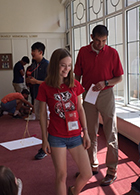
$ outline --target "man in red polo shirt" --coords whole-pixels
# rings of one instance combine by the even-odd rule
[[[113,86],[122,81],[123,70],[118,53],[115,49],[108,46],[106,44],[108,33],[107,27],[103,25],[97,25],[92,31],[91,37],[93,41],[88,45],[81,48],[78,54],[77,59],[74,70],[76,79],[80,81],[82,75],[82,84],[85,89],[85,94],[83,94],[83,98],[84,98],[91,85],[94,84],[93,91],[99,91],[99,94],[95,103],[96,104],[87,103],[89,102],[84,101],[84,107],[86,115],[88,127],[90,138],[92,143],[90,148],[88,151],[92,169],[93,175],[98,173],[98,169],[97,148],[97,136],[99,124],[98,116],[100,111],[103,121],[103,127],[107,143],[107,151],[106,160],[107,172],[105,178],[102,180],[101,185],[109,185],[114,182],[117,177],[118,152],[118,143],[116,123],[115,114],[115,102],[113,90]]]

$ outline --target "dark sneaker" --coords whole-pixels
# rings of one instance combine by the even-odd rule
[[[3,111],[1,109],[0,113],[0,117],[3,116]]]
[[[36,161],[37,160],[40,160],[44,158],[44,157],[48,155],[43,151],[42,147],[35,156]]]
[[[0,108],[0,116],[3,116],[3,111],[1,107]]]
[[[16,116],[13,116],[13,118],[19,119],[23,118],[22,117],[18,115],[14,115]]]

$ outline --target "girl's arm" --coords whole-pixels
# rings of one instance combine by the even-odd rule
[[[51,153],[50,146],[48,140],[47,124],[47,113],[46,102],[44,102],[40,101],[40,124],[42,132],[42,149],[43,149],[45,153]]]
[[[81,102],[81,95],[79,95],[78,98],[77,106],[77,110],[79,115],[80,122],[82,127],[84,136],[83,137],[83,144],[85,149],[88,149],[90,147],[91,143],[88,133],[87,126],[86,118],[84,109]]]

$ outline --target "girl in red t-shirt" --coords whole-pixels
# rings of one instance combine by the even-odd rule
[[[40,85],[37,98],[40,102],[40,122],[42,133],[42,148],[46,154],[51,154],[56,173],[56,195],[67,195],[66,184],[67,171],[66,164],[66,150],[68,149],[79,169],[80,173],[77,178],[74,186],[70,187],[69,186],[68,195],[78,195],[87,182],[92,176],[91,168],[88,155],[87,150],[90,146],[90,140],[88,135],[87,126],[84,110],[81,103],[81,95],[84,91],[83,87],[82,87],[78,81],[74,80],[72,66],[72,61],[70,53],[65,49],[58,49],[53,52],[51,57],[49,66],[48,71],[48,75],[44,82]],[[50,114],[50,120],[49,127],[46,126],[47,121],[46,102],[49,108]],[[81,130],[83,130],[83,136],[81,139]]]

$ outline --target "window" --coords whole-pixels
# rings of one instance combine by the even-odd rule
[[[124,1],[120,0],[106,0],[106,14],[111,14],[109,13],[115,12],[121,9],[122,9],[122,2]]]
[[[71,16],[70,11],[70,5],[68,5],[66,9],[66,29],[67,31],[70,27],[70,20]]]
[[[101,17],[103,17],[103,1],[99,0],[96,0],[92,1],[94,0],[89,0],[89,11],[88,12],[89,16],[89,20],[91,21],[97,19]]]
[[[126,0],[126,5],[128,6],[137,2],[140,1],[140,0]]]
[[[75,63],[79,49],[83,46],[88,44],[91,40],[90,35],[92,33],[92,29],[98,24],[102,24],[106,25],[109,31],[109,34],[107,42],[108,45],[114,48],[118,51],[123,66],[124,72],[123,81],[120,83],[114,86],[114,90],[116,102],[117,103],[127,106],[132,106],[140,109],[140,59],[139,61],[140,51],[140,0],[78,0],[69,0],[71,9],[72,24],[70,26],[69,30],[70,32],[67,36],[69,35],[71,39],[72,43],[71,48],[72,53],[74,62]]]
[[[140,107],[140,26],[140,7],[135,7],[137,8],[132,9],[127,12],[127,23],[128,39],[127,43],[128,49],[128,86],[129,86],[128,91],[128,103],[135,106]]]
[[[73,2],[72,0],[72,4],[73,18],[73,24],[74,26],[80,24],[85,23],[86,21],[85,5],[85,0],[74,0]]]
[[[123,61],[123,39],[122,34],[123,36],[122,23],[122,14],[118,14],[120,15],[117,15],[107,19],[107,26],[109,30],[108,42],[108,46],[109,45],[117,50],[119,54],[121,61],[122,63]],[[124,102],[124,87],[123,82],[120,83],[114,86],[114,92],[116,100],[116,102]],[[124,79],[123,80],[124,82]]]
[[[77,28],[74,29],[74,40],[73,38],[74,42],[73,44],[74,46],[74,58],[76,62],[76,59],[79,49],[80,48],[85,45],[86,45],[86,27],[84,26]]]
[[[66,8],[66,47],[70,52],[70,39],[71,41],[70,35],[70,31],[69,30],[71,26],[71,15],[70,10],[70,6],[69,4]]]

